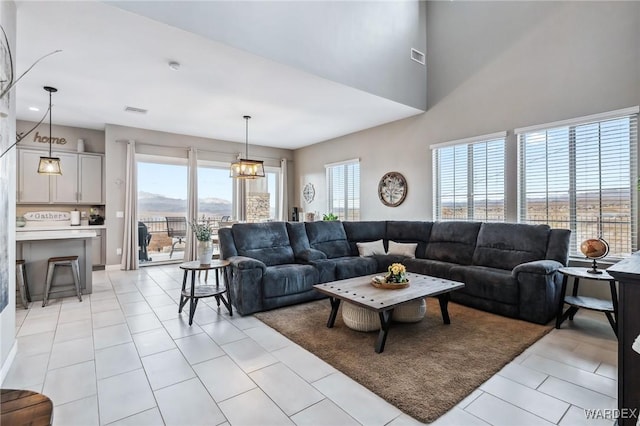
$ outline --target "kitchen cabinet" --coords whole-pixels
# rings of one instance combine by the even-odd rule
[[[104,230],[95,230],[96,236],[93,240],[92,249],[92,264],[94,268],[97,266],[104,266],[106,262],[104,258]]]
[[[103,174],[103,155],[99,154],[64,152],[52,152],[53,156],[61,159],[62,176],[50,176],[38,174],[37,169],[40,156],[46,156],[49,152],[38,150],[20,149],[18,167],[18,184],[17,203],[26,204],[83,204],[88,205],[103,204],[102,178]]]

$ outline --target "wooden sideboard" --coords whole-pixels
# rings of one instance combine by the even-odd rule
[[[635,352],[632,348],[634,341],[640,334],[640,251],[630,257],[608,268],[607,272],[619,282],[618,349],[618,406],[620,413],[618,421],[618,426],[633,426],[637,424],[640,413],[640,353]]]

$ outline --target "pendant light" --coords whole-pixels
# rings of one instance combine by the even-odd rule
[[[245,158],[241,158],[231,164],[230,169],[230,177],[241,179],[253,179],[265,177],[263,161],[248,159],[248,122],[251,116],[243,116],[246,123],[246,147]]]
[[[52,157],[52,123],[51,119],[52,99],[52,93],[57,92],[57,89],[49,86],[45,86],[44,89],[45,91],[49,92],[49,157],[40,157],[38,169],[38,174],[51,175],[62,175],[60,163],[60,158]]]

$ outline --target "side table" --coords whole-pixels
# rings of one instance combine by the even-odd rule
[[[181,313],[185,304],[190,300],[189,325],[192,325],[194,313],[199,299],[206,297],[215,297],[218,305],[222,302],[228,310],[229,314],[233,315],[232,311],[231,296],[225,281],[220,285],[220,272],[222,272],[223,280],[226,280],[226,268],[230,265],[230,261],[224,260],[214,259],[209,265],[201,265],[199,261],[194,261],[182,263],[179,267],[184,270],[184,274],[178,313]],[[196,272],[215,270],[215,285],[196,285]],[[191,272],[191,284],[189,289],[186,288],[187,280],[189,272]],[[226,292],[227,298],[223,297]]]
[[[0,411],[0,423],[4,425],[20,425],[43,426],[51,426],[53,418],[53,403],[47,396],[33,391],[25,390],[2,389],[0,405],[2,407]]]
[[[618,316],[618,297],[614,278],[605,271],[600,274],[594,274],[587,272],[589,268],[575,267],[564,267],[559,269],[559,272],[563,274],[563,280],[556,322],[556,328],[559,329],[561,325],[566,319],[573,320],[575,313],[581,308],[602,312],[606,315],[609,322],[616,336],[618,336],[618,328],[617,324]],[[610,301],[597,298],[582,296],[578,296],[579,285],[580,279],[589,279],[599,281],[605,281],[609,283],[611,295]],[[566,288],[569,277],[574,277],[574,283],[573,290],[571,296],[566,296]],[[567,310],[563,312],[563,308],[565,303],[570,306]]]

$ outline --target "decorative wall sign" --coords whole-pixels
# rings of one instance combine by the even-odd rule
[[[407,182],[403,175],[397,172],[389,172],[384,175],[379,182],[378,191],[379,198],[384,205],[391,207],[399,206],[405,200],[407,193]]]
[[[313,185],[314,184],[308,183],[304,186],[303,193],[303,197],[307,203],[311,203],[314,200],[315,196],[315,189]]]
[[[54,211],[36,211],[34,212],[28,212],[23,215],[26,220],[31,221],[66,221],[70,220],[70,212]]]

